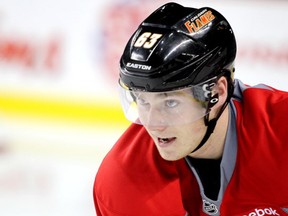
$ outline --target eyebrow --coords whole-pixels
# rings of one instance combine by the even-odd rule
[[[167,92],[159,93],[155,95],[159,97],[168,97],[170,95]],[[171,94],[170,94],[171,95]]]

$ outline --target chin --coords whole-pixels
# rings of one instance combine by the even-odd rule
[[[168,161],[176,161],[183,158],[184,157],[182,157],[178,155],[176,155],[172,153],[173,154],[164,153],[159,151],[160,156],[165,160]]]

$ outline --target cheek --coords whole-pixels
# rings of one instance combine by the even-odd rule
[[[183,128],[186,133],[195,134],[197,134],[200,133],[205,127],[206,129],[203,118],[191,124],[187,125]]]
[[[182,141],[191,143],[197,142],[203,138],[203,134],[205,133],[206,129],[206,128],[202,119],[200,120],[202,121],[198,121],[192,124],[188,125],[184,127],[183,128],[179,133],[180,137]]]

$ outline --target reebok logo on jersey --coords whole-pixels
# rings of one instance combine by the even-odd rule
[[[277,213],[277,210],[273,209],[270,207],[271,208],[257,209],[258,208],[254,209],[254,211],[248,214],[242,215],[245,216],[258,216],[273,215],[277,215],[281,216],[279,215],[281,214]]]

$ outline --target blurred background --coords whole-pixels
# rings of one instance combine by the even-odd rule
[[[0,0],[0,216],[90,216],[95,215],[92,193],[94,178],[101,161],[114,143],[129,124],[124,118],[119,105],[117,88],[118,60],[127,41],[140,22],[159,6],[167,2],[162,0],[8,0]],[[288,42],[287,17],[288,1],[272,0],[205,0],[182,0],[177,2],[187,6],[196,7],[208,6],[216,8],[230,21],[238,41],[238,52],[235,77],[250,85],[264,83],[283,90],[288,90]]]

